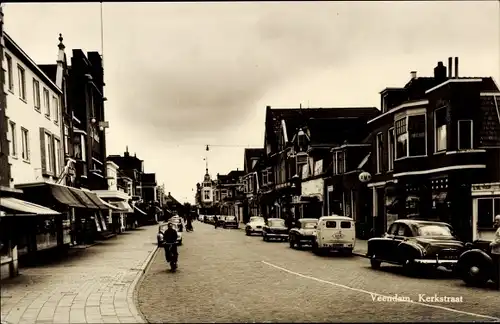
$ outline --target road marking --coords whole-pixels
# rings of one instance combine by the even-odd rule
[[[344,285],[325,280],[295,272],[279,266],[270,263],[262,260],[261,262],[267,265],[283,271],[300,277],[335,286],[350,290],[359,292],[373,296],[378,296],[386,298],[391,297],[380,294],[357,288],[351,287]],[[442,306],[435,305],[412,301],[401,301],[403,302],[439,309],[461,314],[478,317],[489,319],[497,321],[500,321],[500,318],[474,313],[463,311],[458,310]]]

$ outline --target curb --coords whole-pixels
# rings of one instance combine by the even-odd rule
[[[137,295],[136,288],[141,279],[145,273],[147,268],[153,259],[160,247],[156,246],[149,254],[145,261],[138,270],[141,270],[137,274],[134,280],[127,290],[127,300],[130,310],[136,319],[136,323],[149,323],[139,309],[137,301]]]
[[[366,253],[366,252],[353,251],[352,254],[359,257],[367,258]]]

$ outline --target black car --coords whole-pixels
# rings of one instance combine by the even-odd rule
[[[376,269],[379,268],[382,262],[401,265],[407,270],[414,270],[420,266],[431,266],[436,268],[440,266],[452,269],[458,261],[460,255],[464,249],[464,244],[454,236],[452,227],[447,223],[431,221],[415,220],[404,219],[395,221],[384,236],[379,238],[373,238],[368,240],[368,246],[367,257],[370,258],[372,268]]]
[[[289,243],[291,248],[295,248],[295,247],[299,248],[303,245],[312,245],[315,238],[315,235],[314,235],[316,227],[317,227],[318,219],[312,218],[304,218],[298,220],[290,231],[289,234]]]
[[[456,270],[461,279],[467,284],[473,286],[483,286],[490,280],[495,281],[493,259],[491,253],[490,241],[484,241],[478,240],[474,242],[465,244],[466,250],[460,257],[456,266]]]
[[[235,216],[226,216],[224,223],[222,225],[223,228],[238,228],[239,226],[238,222]]]
[[[279,218],[269,218],[266,222],[265,226],[263,228],[262,232],[262,236],[264,241],[269,241],[270,239],[274,239],[286,241],[288,238],[288,229],[286,225],[284,220]]]

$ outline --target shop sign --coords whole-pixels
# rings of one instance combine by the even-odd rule
[[[333,192],[333,185],[329,185],[327,188],[327,192]]]
[[[371,180],[372,177],[371,174],[365,171],[361,173],[360,173],[358,177],[361,182],[365,183]]]

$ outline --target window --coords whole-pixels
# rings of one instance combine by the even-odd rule
[[[227,196],[227,190],[222,190],[221,195],[221,200],[224,200]]]
[[[210,200],[210,190],[206,189],[205,191],[204,189],[204,200]]]
[[[64,150],[65,154],[69,154],[70,141],[69,138],[69,128],[66,124],[64,127]]]
[[[25,71],[19,64],[18,67],[18,73],[19,91],[19,97],[24,100],[26,100],[26,86]]]
[[[59,177],[60,169],[61,153],[60,155],[61,147],[60,140],[56,138],[54,138],[54,162],[55,176]]]
[[[435,140],[435,152],[444,151],[447,149],[447,115],[446,117],[447,110],[446,106],[441,108],[436,109],[434,113]]]
[[[12,58],[8,55],[6,53],[7,69],[8,86],[8,90],[13,91],[14,87],[13,75],[12,66]]]
[[[376,137],[376,148],[377,152],[376,156],[377,168],[377,173],[381,173],[383,170],[382,158],[383,156],[383,135],[382,133],[378,133]]]
[[[334,156],[334,173],[337,174],[343,174],[345,171],[345,155],[343,151],[338,151],[340,152],[336,152]]]
[[[34,79],[33,80],[33,94],[34,106],[36,110],[40,111],[40,85],[38,80]]]
[[[17,142],[16,129],[16,125],[13,121],[9,121],[9,151],[11,156],[13,157],[17,157]]]
[[[420,114],[418,115],[414,115],[408,116],[407,125],[409,137],[408,150],[408,156],[412,157],[421,156],[425,156],[427,152],[426,147],[426,114]]]
[[[59,121],[59,112],[60,114],[58,97],[54,96],[52,98],[52,104],[54,112],[54,123],[56,123],[56,125]]]
[[[267,184],[268,180],[268,175],[267,170],[263,172],[262,175],[262,185],[265,186]]]
[[[43,90],[44,108],[45,112],[45,116],[50,117],[50,99],[49,92],[48,90],[44,88]]]
[[[29,161],[30,159],[29,140],[29,134],[27,129],[21,127],[21,134],[22,154],[22,159],[26,161]]]
[[[406,117],[400,119],[395,122],[396,147],[396,159],[402,158],[407,156],[408,144],[408,135],[406,121]]]
[[[478,218],[477,223],[478,227],[488,228],[492,228],[494,220],[495,215],[500,214],[500,198],[479,198],[478,201]]]
[[[53,170],[54,161],[53,156],[53,146],[52,135],[48,133],[44,133],[45,145],[45,168],[47,172],[52,172]]]
[[[352,228],[351,227],[351,222],[347,221],[342,221],[340,225],[341,225],[340,227],[344,229]]]
[[[336,228],[336,221],[326,221],[325,227],[328,228]]]
[[[468,149],[472,149],[473,147],[473,121],[471,120],[459,120],[458,123],[458,149],[461,150]]]
[[[388,132],[388,170],[390,171],[394,169],[394,160],[395,150],[394,139],[395,137],[394,128],[390,128]]]

